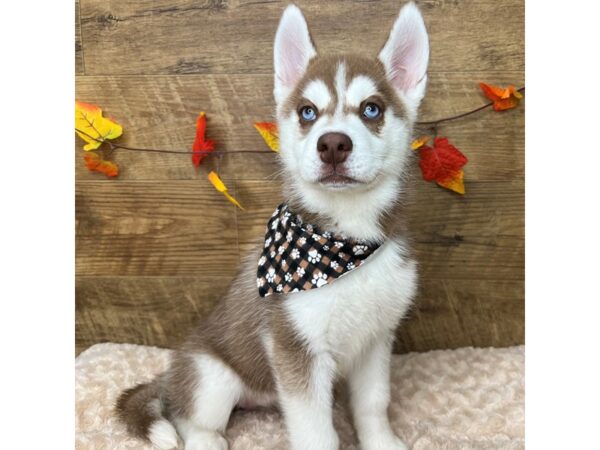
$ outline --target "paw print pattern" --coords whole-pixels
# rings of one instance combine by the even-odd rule
[[[320,287],[326,284],[327,284],[327,278],[328,278],[327,274],[321,273],[323,272],[318,272],[313,275],[312,284],[317,285],[315,286]]]
[[[355,255],[363,255],[368,249],[369,248],[365,245],[356,245],[353,247],[353,251]]]
[[[377,249],[378,245],[356,239],[349,238],[341,234],[323,230],[309,223],[304,223],[300,217],[289,210],[288,206],[284,204],[278,207],[267,225],[263,251],[258,260],[257,275],[257,285],[260,296],[267,296],[274,293],[285,294],[323,286],[332,283],[340,276],[356,268]]]
[[[308,252],[308,261],[313,264],[314,264],[318,263],[321,259],[321,255],[317,250],[313,249]]]

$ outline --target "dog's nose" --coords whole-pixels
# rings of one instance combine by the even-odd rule
[[[325,163],[335,165],[345,161],[352,150],[352,140],[346,134],[334,132],[324,134],[318,139],[317,148],[320,158]]]

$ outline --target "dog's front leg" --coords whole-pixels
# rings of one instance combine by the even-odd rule
[[[373,346],[354,367],[348,378],[354,423],[363,450],[407,450],[406,446],[393,432],[390,425],[387,411],[390,400],[390,363],[392,339],[390,335],[376,342]]]
[[[284,368],[284,372],[277,373],[280,403],[284,415],[292,450],[339,450],[339,440],[333,425],[332,411],[333,397],[333,384],[335,365],[330,355],[323,354],[313,357],[310,365],[302,374],[303,368],[289,373],[290,367]]]

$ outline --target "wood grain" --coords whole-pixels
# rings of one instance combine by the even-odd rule
[[[196,116],[200,110],[206,111],[208,119],[208,136],[216,141],[220,150],[247,150],[268,149],[252,125],[256,121],[273,120],[272,75],[195,75],[191,76],[86,76],[77,78],[77,99],[102,106],[105,113],[118,119],[125,131],[119,141],[128,146],[189,150],[193,142]],[[438,133],[451,136],[452,142],[468,156],[470,161],[466,169],[466,179],[475,181],[505,180],[524,175],[524,109],[520,108],[500,113],[487,110],[470,117],[440,126]],[[421,119],[427,120],[450,116],[473,109],[487,102],[477,86],[479,79],[503,85],[512,84],[519,86],[523,84],[523,73],[471,72],[461,73],[431,74],[427,93],[421,109]],[[199,176],[192,166],[189,155],[139,153],[117,150],[114,157],[121,167],[120,179],[142,180],[195,179]],[[220,174],[237,179],[256,180],[271,179],[278,170],[277,154],[260,154],[224,156],[220,161],[206,160],[207,168],[215,168],[219,162]],[[76,145],[77,159],[77,178],[81,180],[97,180],[99,176],[86,170],[81,160],[81,142]],[[415,134],[430,133],[428,129],[420,128]]]
[[[97,342],[125,342],[173,348],[180,344],[195,323],[210,312],[229,284],[231,277],[95,277],[79,276],[76,285],[76,331],[77,353]],[[524,339],[524,306],[522,300],[524,283],[520,281],[485,281],[474,279],[443,279],[430,281],[422,285],[414,307],[398,329],[396,348],[398,352],[419,351],[466,346],[503,346],[521,344]]]
[[[228,73],[272,73],[272,43],[279,18],[287,2],[279,1],[174,0],[132,1],[81,0],[82,39],[86,42],[86,73],[90,75]],[[484,70],[524,70],[524,3],[518,0],[495,1],[491,0],[423,0],[416,3],[421,7],[430,33],[431,51],[431,72],[446,72]],[[318,49],[323,53],[364,51],[373,54],[382,47],[402,3],[395,0],[375,1],[334,1],[320,2],[301,0],[296,2],[304,11]]]
[[[427,351],[435,349],[456,348],[467,346],[492,347],[519,345],[524,343],[524,305],[523,301],[524,289],[524,281],[497,281],[473,279],[443,279],[441,280],[425,280],[420,287],[414,308],[400,325],[398,329],[395,351],[402,353],[410,351]]]
[[[218,300],[225,292],[231,280],[231,276],[207,276],[202,273],[195,277],[78,277],[76,284],[76,339],[78,352],[97,342],[128,342],[165,347],[171,347],[182,341],[195,322],[208,314]]]
[[[236,269],[239,260],[234,205],[228,206],[222,196],[207,183],[192,181],[180,181],[164,183],[144,182],[86,182],[78,182],[76,189],[76,216],[77,222],[76,245],[76,274],[81,275],[102,275],[175,276],[182,275],[217,276]]]
[[[85,71],[83,52],[83,47],[81,35],[80,8],[80,4],[78,0],[75,3],[75,71],[76,75],[83,75]]]
[[[81,142],[76,140],[76,340],[78,352],[97,342],[110,341],[174,347],[182,340],[195,321],[209,313],[235,275],[240,259],[254,240],[263,234],[265,223],[280,198],[277,155],[231,155],[205,161],[205,167],[196,172],[187,156],[118,151],[113,155],[122,170],[118,180],[108,180],[83,168]],[[279,17],[287,2],[243,0],[75,0],[75,58],[77,99],[99,105],[125,126],[121,143],[139,147],[189,149],[193,141],[195,120],[200,110],[208,112],[208,136],[216,140],[222,150],[266,149],[252,122],[272,120],[272,42]],[[467,193],[463,198],[422,180],[414,158],[411,170],[411,191],[405,202],[415,253],[420,265],[420,287],[414,309],[398,330],[397,352],[466,346],[504,346],[524,343],[524,108],[499,113],[488,111],[440,127],[438,134],[447,137],[470,158],[465,170]],[[524,85],[524,3],[520,0],[418,0],[430,32],[431,54],[428,91],[419,118],[429,120],[466,111],[486,103],[476,83]],[[375,54],[381,46],[402,3],[394,0],[313,2],[298,0],[308,19],[318,50],[324,53],[343,51]],[[205,171],[217,168],[234,195],[248,208],[239,212],[208,184]],[[419,129],[414,134],[425,134],[431,130]]]
[[[523,281],[524,264],[524,186],[522,181],[486,182],[466,182],[467,195],[462,197],[418,179],[413,180],[414,192],[407,198],[405,211],[407,216],[413,245],[419,265],[419,270],[424,284],[433,279],[467,279]],[[254,244],[256,237],[264,234],[265,223],[272,213],[274,204],[282,199],[277,186],[255,181],[237,181],[236,188],[238,199],[247,207],[247,212],[238,213],[239,246],[242,252],[247,251]]]

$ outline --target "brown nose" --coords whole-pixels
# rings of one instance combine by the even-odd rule
[[[333,165],[334,166],[345,161],[352,150],[352,140],[346,134],[331,132],[323,135],[318,139],[317,148],[320,158],[324,163]]]

